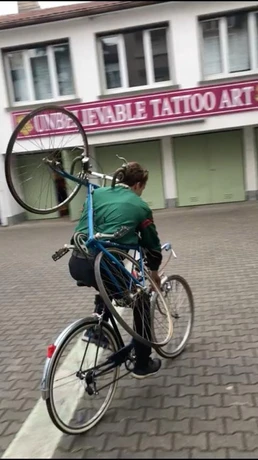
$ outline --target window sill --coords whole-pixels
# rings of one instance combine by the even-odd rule
[[[256,80],[258,77],[258,73],[252,73],[246,74],[246,73],[241,75],[234,75],[226,77],[214,77],[214,79],[208,79],[199,81],[198,84],[201,86],[205,86],[214,85],[219,83],[223,84],[224,83],[236,82],[240,82],[252,80]]]
[[[167,86],[161,85],[163,86],[149,87],[143,88],[135,90],[123,91],[118,91],[114,93],[104,94],[98,96],[98,100],[104,99],[123,98],[127,96],[135,96],[143,94],[154,94],[159,92],[164,91],[164,92],[172,90],[176,90],[180,88],[180,85],[165,85]]]
[[[8,112],[17,112],[29,109],[34,109],[45,106],[50,105],[57,105],[64,106],[79,103],[83,101],[81,100],[83,99],[74,97],[75,98],[65,99],[61,99],[49,101],[51,100],[45,101],[39,101],[35,102],[27,103],[6,107],[5,110]]]

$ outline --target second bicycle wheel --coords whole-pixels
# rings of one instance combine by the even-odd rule
[[[103,252],[99,253],[95,262],[95,275],[100,294],[106,305],[122,328],[135,339],[146,345],[157,346],[163,346],[168,343],[172,336],[173,330],[172,318],[165,300],[161,292],[157,287],[145,268],[143,273],[139,264],[133,257],[123,251],[115,248],[109,248],[107,252],[112,256],[126,268],[125,270]],[[153,333],[150,326],[151,318],[151,305],[158,300],[160,307],[160,314],[156,314],[155,319],[155,325],[159,330],[158,341]],[[134,281],[130,275],[131,273],[138,282]]]
[[[52,105],[41,107],[27,114],[16,115],[15,122],[18,123],[11,137],[7,147],[5,162],[5,173],[8,186],[15,200],[26,210],[35,214],[49,214],[65,208],[80,189],[81,185],[73,181],[63,178],[58,172],[64,170],[70,173],[73,160],[83,151],[88,155],[88,147],[87,138],[83,128],[77,117],[71,112],[59,106]],[[75,175],[81,172],[79,161],[75,167]],[[80,169],[76,170],[77,165]]]
[[[174,331],[171,340],[163,347],[157,348],[156,350],[159,355],[165,358],[170,359],[174,358],[183,352],[191,335],[194,319],[194,302],[192,292],[189,285],[185,279],[178,275],[172,275],[165,278],[165,282],[162,283],[161,290],[173,320]],[[156,303],[152,305],[151,315],[152,321],[152,331],[158,342],[159,336],[163,336],[163,331],[156,327],[156,316],[160,317],[162,307],[160,303],[158,298]]]

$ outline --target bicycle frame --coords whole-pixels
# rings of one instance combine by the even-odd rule
[[[93,203],[92,197],[94,190],[101,186],[89,182],[86,171],[83,175],[85,177],[77,177],[65,171],[58,170],[58,172],[61,176],[65,178],[73,181],[85,186],[87,190],[86,194],[85,205],[87,206],[88,216],[88,226],[89,232],[88,239],[85,243],[86,248],[92,248],[98,252],[102,252],[121,269],[123,273],[131,279],[131,281],[139,285],[144,288],[145,284],[144,267],[144,263],[142,253],[142,248],[138,245],[134,245],[130,246],[126,245],[122,245],[114,242],[101,240],[97,240],[94,234],[93,209]],[[142,279],[141,281],[138,279],[123,266],[106,248],[106,247],[110,248],[111,247],[119,249],[126,251],[134,250],[139,252],[140,256],[139,264],[142,275]],[[105,175],[99,174],[94,173],[95,177],[102,177],[112,179],[111,177]],[[110,272],[110,277],[115,285],[117,284],[116,280]],[[73,161],[77,161],[80,159],[78,158]],[[83,157],[82,160],[83,163]]]
[[[80,157],[76,157],[73,161],[71,168],[71,174],[63,170],[57,170],[53,165],[49,164],[52,169],[64,178],[85,186],[87,190],[85,202],[85,205],[87,205],[89,234],[88,240],[84,243],[86,247],[93,247],[99,252],[105,253],[122,271],[124,273],[130,277],[131,281],[136,283],[143,288],[145,284],[143,253],[142,249],[139,245],[133,246],[122,245],[111,241],[97,240],[94,236],[93,213],[92,195],[95,189],[99,188],[101,186],[89,182],[89,174],[97,178],[102,179],[104,185],[106,184],[106,180],[112,180],[113,177],[103,174],[89,171],[89,158],[83,153]],[[134,250],[140,254],[139,262],[142,275],[142,282],[135,278],[110,252],[105,249],[107,247],[111,247],[120,249],[126,251]],[[170,256],[164,267],[162,267],[163,271],[169,261],[171,256],[177,259],[177,257],[170,243],[166,243],[162,246],[162,250],[171,251]],[[73,176],[74,166],[80,160],[83,166],[83,170],[79,177]],[[110,274],[113,279],[114,284],[116,284],[114,277]],[[164,276],[163,272],[160,276]],[[126,160],[125,159],[118,157],[121,159]]]
[[[134,346],[133,339],[126,345],[123,340],[115,320],[112,314],[107,310],[108,320],[110,320],[112,327],[117,338],[119,343],[119,347],[118,351],[112,353],[106,360],[106,361],[98,365],[95,365],[93,368],[87,369],[87,373],[94,369],[100,371],[99,374],[96,374],[95,377],[102,375],[114,368],[123,364]],[[101,372],[100,369],[104,367],[109,366]],[[86,372],[83,369],[82,372]],[[101,328],[101,323],[100,326]],[[99,343],[98,346],[99,348]]]

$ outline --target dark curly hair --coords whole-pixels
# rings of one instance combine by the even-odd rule
[[[141,185],[145,185],[148,179],[148,170],[144,169],[139,163],[135,162],[129,162],[129,163],[120,168],[116,170],[113,176],[112,187],[116,186],[115,185],[115,184],[122,183],[129,186],[130,187],[134,186],[136,183],[140,183]]]

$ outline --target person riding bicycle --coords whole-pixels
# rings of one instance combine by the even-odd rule
[[[131,246],[139,244],[146,250],[147,265],[150,271],[151,276],[156,285],[160,287],[160,281],[158,270],[162,261],[161,244],[154,222],[152,212],[148,205],[141,197],[148,180],[148,171],[136,162],[129,162],[123,168],[122,178],[118,179],[115,186],[100,187],[94,190],[93,196],[94,232],[113,234],[124,225],[129,229],[128,233],[115,242]],[[94,271],[94,260],[86,257],[78,251],[74,250],[69,261],[69,268],[72,278],[89,287],[94,287],[98,292]],[[161,361],[157,358],[153,360],[150,356],[152,351],[151,347],[134,340],[134,346],[136,357],[135,367],[132,373],[137,378],[144,378],[157,372],[161,366]],[[74,232],[81,232],[88,236],[88,217],[87,206],[84,205],[81,217]],[[108,320],[105,305],[100,295],[95,295],[95,313],[102,314],[104,309],[103,320]],[[142,318],[139,313],[137,318],[134,314],[135,327],[137,332],[142,334]],[[144,321],[146,331],[150,320],[149,303],[147,309],[147,315]],[[105,346],[105,337],[103,337],[102,346]]]

